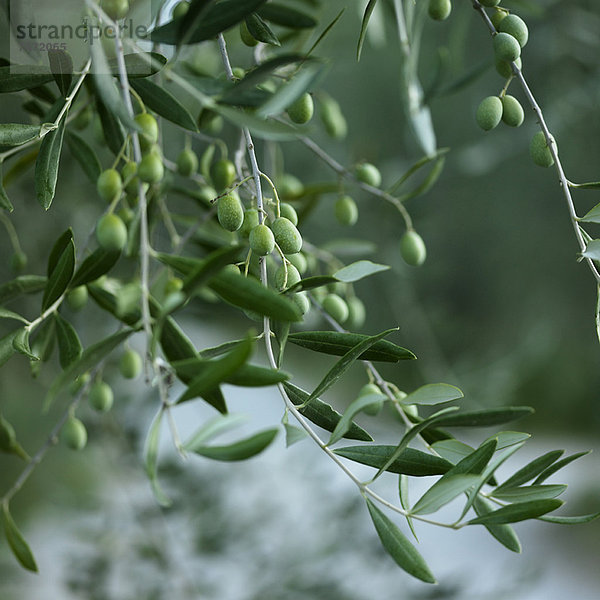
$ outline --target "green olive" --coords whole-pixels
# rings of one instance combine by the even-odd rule
[[[303,241],[300,233],[290,220],[284,217],[280,217],[274,220],[271,226],[276,243],[284,254],[295,254],[301,250]]]
[[[344,300],[337,294],[329,294],[322,300],[322,306],[326,313],[327,313],[336,321],[342,325],[349,318],[349,311],[348,306]]]
[[[119,20],[124,18],[128,14],[129,10],[129,4],[128,0],[102,0],[101,7],[108,16],[113,20]]]
[[[27,255],[19,249],[12,255],[11,260],[11,268],[14,272],[18,273],[22,271],[26,268],[28,261]]]
[[[502,114],[502,121],[508,125],[514,127],[518,127],[524,122],[524,112],[523,108],[517,99],[509,95],[505,95],[502,99],[502,105],[503,109]]]
[[[501,122],[503,111],[503,105],[501,99],[497,96],[490,96],[482,100],[477,109],[476,118],[478,125],[483,129],[487,131],[496,127]]]
[[[244,212],[243,222],[241,228],[241,233],[247,238],[250,234],[251,230],[259,224],[259,215],[258,210],[254,208],[250,208]]]
[[[501,20],[498,27],[498,31],[501,32],[506,33],[514,37],[522,48],[527,44],[529,34],[527,25],[518,15],[510,14]]]
[[[347,226],[352,226],[358,221],[358,208],[353,198],[347,195],[342,195],[336,201],[334,209],[336,218],[340,224]]]
[[[331,97],[326,97],[321,102],[320,117],[323,124],[328,135],[333,138],[339,140],[345,138],[347,134],[347,122],[341,110],[339,103]]]
[[[136,162],[130,161],[125,164],[121,170],[121,175],[126,193],[130,196],[137,197],[139,192],[139,177],[137,176],[138,166]],[[142,183],[145,192],[150,186],[146,183]]]
[[[291,221],[293,225],[297,226],[298,222],[298,216],[296,211],[293,206],[287,203],[280,203],[280,212],[281,216],[286,218]]]
[[[486,7],[494,7],[501,3],[499,2],[502,0],[479,0],[481,5],[485,6]]]
[[[366,309],[363,302],[356,296],[352,296],[347,301],[349,311],[348,328],[354,330],[362,328],[366,319]]]
[[[98,193],[102,199],[108,203],[111,203],[120,197],[123,189],[123,182],[120,173],[116,170],[111,168],[102,172],[98,178],[96,185]]]
[[[293,199],[297,198],[302,195],[304,191],[304,187],[301,181],[293,175],[288,173],[283,173],[277,180],[277,184],[276,186],[278,194],[280,198]]]
[[[310,307],[310,301],[307,292],[299,292],[292,295],[292,299],[300,309],[302,315],[304,315],[309,311]]]
[[[185,0],[181,0],[183,1],[178,2],[173,9],[172,15],[173,19],[181,18],[186,15],[190,7],[190,3]]]
[[[502,77],[507,78],[511,77],[513,75],[512,66],[511,62],[506,61],[496,58],[495,61],[496,70]],[[522,62],[521,58],[517,58],[514,62],[519,69],[523,68],[522,67]]]
[[[222,227],[228,231],[232,232],[237,231],[241,227],[244,220],[244,210],[237,193],[233,192],[218,199],[217,210],[218,220]]]
[[[211,205],[212,201],[218,196],[218,192],[212,187],[207,185],[200,185],[196,193],[197,199],[201,202],[207,206]]]
[[[508,13],[505,9],[497,8],[496,8],[494,12],[490,18],[496,30],[498,30],[499,25],[502,20],[508,15]]]
[[[197,172],[199,163],[198,158],[196,154],[193,150],[189,149],[184,149],[179,155],[177,159],[177,169],[180,174],[185,177],[189,177],[193,175]]]
[[[426,247],[424,242],[420,235],[415,230],[408,230],[402,237],[400,241],[400,249],[402,258],[408,265],[415,266],[420,266],[425,262],[426,256]]]
[[[511,34],[500,32],[495,35],[493,39],[493,44],[496,58],[510,62],[514,61],[521,56],[521,47],[516,39]]]
[[[128,379],[134,379],[138,377],[142,371],[143,363],[141,356],[134,350],[129,348],[124,351],[119,362],[119,369],[122,376]]]
[[[379,169],[371,163],[363,162],[355,166],[354,171],[355,176],[359,181],[375,187],[380,187],[382,179]]]
[[[240,37],[242,41],[245,45],[249,47],[253,47],[258,44],[258,40],[255,39],[251,34],[245,21],[245,20],[240,23]]]
[[[148,113],[143,113],[136,115],[135,120],[142,130],[143,131],[139,134],[139,138],[141,149],[145,152],[149,150],[158,142],[159,132],[158,124],[155,118]]]
[[[250,247],[254,253],[260,256],[265,256],[269,254],[274,250],[275,240],[273,233],[269,227],[264,224],[260,224],[253,228],[250,233],[249,238]]]
[[[298,253],[289,256],[288,259],[297,270],[302,274],[306,272],[308,267],[308,263],[306,258],[303,253]]]
[[[81,285],[76,287],[69,291],[66,297],[66,301],[70,308],[74,311],[78,311],[82,309],[86,304],[88,299],[88,291],[86,285]]]
[[[98,381],[93,384],[89,392],[88,401],[91,407],[95,410],[101,412],[108,412],[112,407],[114,400],[114,396],[112,388],[106,383],[102,381]]]
[[[447,19],[451,12],[452,8],[451,1],[449,0],[430,0],[428,7],[428,13],[431,18],[439,21]]]
[[[314,112],[314,103],[311,94],[307,93],[304,93],[294,102],[287,108],[287,112],[290,119],[295,123],[300,124],[304,124],[308,122],[312,119]]]
[[[126,246],[128,232],[126,226],[118,216],[113,213],[109,213],[100,218],[96,227],[96,237],[100,246],[106,250],[116,250],[120,251]]]
[[[539,131],[533,135],[530,145],[530,155],[535,164],[542,167],[549,167],[554,164],[554,160],[543,131]],[[555,139],[551,136],[553,142],[556,145]]]
[[[287,281],[286,278],[286,268],[282,265],[276,270],[275,275],[275,284],[277,288],[281,290],[287,288],[291,287],[300,281],[301,281],[301,276],[299,272],[294,265],[288,263],[287,268]]]
[[[224,122],[222,117],[217,113],[209,109],[203,109],[200,113],[198,119],[198,125],[199,129],[211,135],[218,135],[222,129]]]
[[[138,169],[138,175],[141,181],[150,184],[155,184],[161,181],[164,176],[164,165],[159,155],[153,152],[145,155],[139,164]]]
[[[81,450],[87,445],[87,431],[84,424],[78,419],[74,417],[70,417],[63,426],[60,434],[61,440],[68,448],[75,450]]]
[[[358,396],[359,398],[364,396],[371,395],[377,395],[382,396],[380,400],[371,404],[370,404],[363,408],[364,413],[370,416],[375,416],[380,413],[383,407],[385,397],[377,385],[373,383],[369,383],[364,385],[359,392]]]
[[[236,172],[234,164],[230,161],[226,159],[220,159],[213,164],[211,168],[211,178],[214,185],[219,192],[230,187],[236,178]]]
[[[184,283],[182,279],[177,277],[170,277],[165,284],[164,293],[166,297],[170,294],[178,292],[182,290]]]

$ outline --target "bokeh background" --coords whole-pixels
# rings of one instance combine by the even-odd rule
[[[211,600],[302,599],[520,598],[553,600],[572,593],[582,600],[598,598],[598,523],[569,527],[539,523],[516,525],[525,549],[515,557],[479,529],[452,532],[419,526],[420,549],[442,584],[431,589],[400,572],[381,549],[358,493],[306,440],[286,450],[282,437],[264,454],[247,463],[224,465],[195,457],[183,462],[173,451],[166,430],[161,448],[161,480],[175,504],[165,511],[156,505],[141,466],[144,435],[159,403],[155,393],[119,379],[114,359],[105,373],[118,392],[115,411],[100,418],[84,406],[80,414],[89,429],[90,445],[79,455],[57,446],[10,506],[36,553],[41,574],[35,576],[18,569],[4,542],[0,543],[0,596],[2,600],[69,599],[117,600],[206,598]],[[350,230],[336,224],[333,214],[334,195],[325,196],[302,225],[305,238],[318,245],[338,237],[368,240],[372,251],[360,256],[391,265],[391,271],[357,283],[356,290],[369,309],[365,333],[400,325],[395,341],[415,351],[419,361],[384,369],[384,374],[407,391],[427,382],[442,381],[460,386],[470,408],[509,404],[533,406],[537,414],[513,426],[534,436],[508,467],[512,469],[549,449],[597,450],[600,425],[600,349],[595,328],[596,288],[585,265],[577,262],[577,246],[555,172],[536,167],[528,157],[528,141],[537,128],[532,111],[517,131],[504,126],[485,134],[475,125],[474,112],[482,97],[498,93],[504,84],[493,67],[492,49],[486,28],[467,0],[457,0],[446,23],[425,22],[418,72],[430,103],[439,147],[449,147],[445,169],[433,190],[407,204],[429,253],[424,268],[410,269],[400,260],[398,242],[404,228],[394,208],[349,186],[360,207],[360,223]],[[339,100],[350,127],[345,142],[331,141],[317,124],[310,135],[345,166],[364,159],[379,165],[386,185],[391,184],[422,155],[407,124],[399,86],[401,57],[390,3],[380,0],[359,64],[354,55],[364,2],[330,2],[321,8],[326,24],[346,5],[345,13],[316,53],[330,58],[331,66],[321,88]],[[502,4],[526,18],[530,31],[522,68],[556,139],[568,178],[575,182],[600,180],[600,37],[600,11],[596,1],[507,1]],[[81,245],[104,208],[67,151],[63,158],[57,198],[48,214],[37,206],[29,173],[8,189],[16,210],[11,216],[29,258],[29,271],[42,274],[49,249],[59,233],[71,224]],[[41,402],[53,374],[48,370],[32,381],[25,358],[16,356],[0,373],[0,407],[31,452],[43,442],[60,412],[40,415]],[[212,304],[196,302],[181,319],[199,349],[234,338],[251,326],[246,318]],[[553,478],[569,484],[567,513],[580,514],[599,510],[598,456],[591,454]],[[283,406],[274,390],[226,389],[231,410],[249,414],[248,432],[280,420]],[[286,143],[277,161],[306,183],[336,181],[331,172],[300,144]],[[315,385],[326,368],[324,358],[291,347],[287,367],[301,386]],[[92,307],[72,316],[85,345],[107,326],[102,312]],[[343,411],[366,379],[359,367],[326,398]],[[184,437],[213,414],[198,403],[175,413]],[[8,488],[22,468],[17,459],[0,455],[0,492]],[[361,417],[370,429],[393,440],[398,431],[389,412],[377,418]],[[233,31],[226,35],[235,66],[249,67],[252,59]],[[580,215],[600,201],[598,191],[579,191],[573,195]],[[2,96],[3,121],[22,120],[17,97]],[[174,160],[183,143],[180,132],[166,131],[166,156]],[[175,196],[169,205],[189,214],[194,204]],[[209,66],[215,49],[203,43],[201,58]],[[481,74],[466,85],[454,84],[475,70]],[[10,245],[3,234],[0,255],[10,257]],[[524,96],[513,81],[509,91],[524,103]],[[7,259],[0,266],[2,281],[10,277]],[[474,444],[492,432],[469,433]],[[272,153],[262,145],[258,154],[266,163]],[[394,482],[382,484],[392,496]],[[22,309],[35,314],[34,303]],[[311,324],[324,326],[315,315]]]

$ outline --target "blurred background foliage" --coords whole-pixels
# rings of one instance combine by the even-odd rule
[[[400,325],[399,343],[413,350],[421,360],[382,371],[407,391],[425,382],[443,381],[461,386],[467,405],[522,404],[536,407],[537,414],[518,426],[558,445],[563,438],[581,450],[596,445],[600,421],[600,349],[595,329],[595,285],[584,265],[576,263],[576,243],[554,170],[535,167],[528,155],[529,140],[537,128],[531,110],[519,130],[502,127],[485,134],[475,125],[474,112],[482,97],[498,93],[504,82],[495,71],[489,34],[469,2],[457,0],[447,23],[425,21],[418,72],[431,108],[439,147],[450,147],[443,174],[431,191],[407,205],[428,249],[427,263],[420,269],[408,268],[400,259],[398,241],[405,227],[395,208],[348,185],[359,205],[360,221],[352,230],[337,224],[332,214],[336,194],[325,195],[301,227],[305,238],[319,245],[336,237],[366,239],[373,243],[372,260],[392,265],[392,271],[358,283],[355,289],[368,307],[366,333]],[[202,592],[179,581],[176,593],[166,591],[160,581],[150,586],[153,570],[175,576],[192,565],[163,554],[179,544],[160,533],[165,518],[174,520],[177,533],[204,517],[206,538],[186,541],[183,548],[207,558],[218,574],[242,560],[251,576],[262,577],[273,586],[226,598],[357,598],[340,583],[346,571],[324,577],[316,566],[322,556],[340,556],[361,544],[351,517],[357,506],[352,488],[320,490],[322,497],[303,496],[304,503],[348,503],[317,512],[324,521],[343,521],[344,534],[325,536],[314,557],[305,552],[301,562],[278,563],[265,548],[274,543],[247,532],[261,520],[260,501],[246,503],[235,476],[260,490],[259,469],[237,467],[227,473],[207,462],[193,472],[175,461],[165,468],[166,487],[176,496],[174,514],[162,513],[152,503],[140,465],[140,449],[157,400],[133,384],[120,388],[115,413],[106,420],[83,411],[92,446],[76,457],[61,448],[52,453],[13,504],[16,514],[28,513],[55,549],[63,543],[60,523],[99,543],[90,557],[70,547],[61,560],[72,566],[51,583],[60,591],[44,593],[44,598],[66,598],[65,584],[77,598],[107,599],[219,597],[210,585]],[[349,124],[348,139],[334,142],[316,125],[312,137],[343,165],[367,159],[381,169],[386,187],[422,156],[407,124],[398,77],[402,62],[391,3],[381,0],[374,15],[359,64],[354,52],[365,2],[323,2],[321,23],[329,23],[345,4],[343,16],[316,52],[332,63],[320,87],[339,101]],[[600,14],[596,0],[504,1],[528,22],[531,37],[523,55],[523,71],[555,137],[568,178],[574,182],[600,180],[600,36]],[[29,272],[41,273],[52,241],[70,224],[80,245],[104,207],[68,153],[62,160],[57,200],[45,214],[35,200],[30,170],[8,188],[16,209],[11,217],[29,259]],[[24,446],[32,451],[42,443],[59,412],[41,416],[39,410],[51,373],[32,381],[25,357],[16,357],[1,372],[1,409],[15,427]],[[229,310],[197,302],[183,321],[199,347],[205,338],[225,342],[250,323]],[[275,152],[276,162],[306,183],[336,182],[332,172],[301,144],[287,142]],[[127,593],[109,587],[115,560],[138,564],[150,588]],[[125,512],[133,519],[123,529],[122,555],[102,551],[113,546],[100,533],[119,537],[120,510],[103,507],[113,484],[133,499]],[[4,546],[0,551],[0,582],[7,582],[3,600],[29,598],[19,585],[31,576],[18,572]],[[93,310],[74,319],[85,346],[103,325],[103,312]],[[573,513],[597,510],[598,482],[592,479],[572,507]],[[234,66],[250,67],[251,56],[234,30],[226,34]],[[359,372],[329,398],[342,409],[365,379]],[[0,456],[0,489],[7,489],[22,467],[13,457]],[[283,460],[279,464],[281,494],[293,477],[319,477]],[[366,577],[377,569],[378,546],[373,538],[360,550]],[[3,121],[23,120],[17,96],[3,96]],[[581,215],[600,201],[598,191],[575,191],[575,202]],[[323,366],[302,352],[290,350],[290,361],[305,361],[299,380]],[[193,52],[202,65],[218,64],[215,44],[203,44]],[[166,157],[174,159],[184,143],[180,132],[167,130]],[[574,543],[593,542],[598,522],[572,533]],[[439,588],[437,597],[470,597],[459,584]],[[195,204],[174,195],[169,206],[191,215]],[[259,160],[274,162],[272,149],[261,144]],[[0,240],[0,254],[8,258],[12,251],[5,235]],[[269,522],[272,539],[285,538],[285,531]],[[1,280],[10,278],[8,259],[0,265]],[[525,104],[523,95],[514,81],[509,91]],[[224,137],[236,140],[235,129],[227,125]],[[456,83],[477,72],[467,86]],[[382,593],[377,598],[414,597]],[[75,526],[68,523],[70,514],[78,515]],[[254,553],[266,552],[260,565]],[[57,528],[44,528],[45,517]],[[288,451],[301,461],[302,451]],[[502,597],[501,585],[491,597]]]

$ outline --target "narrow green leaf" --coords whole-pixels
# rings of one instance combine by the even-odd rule
[[[136,53],[125,54],[124,58],[128,79],[142,77],[147,77],[158,73],[167,62],[167,58],[159,53],[153,52],[134,52]],[[119,76],[119,70],[117,58],[110,58],[107,62],[112,76]]]
[[[253,347],[253,341],[249,338],[242,344],[236,347],[222,358],[217,360],[212,361],[210,368],[203,369],[197,376],[192,379],[186,391],[178,398],[177,403],[181,403],[199,396],[202,396],[204,392],[212,390],[232,375],[249,360]]]
[[[73,240],[73,232],[71,228],[69,228],[61,234],[54,244],[48,257],[46,273],[49,278],[56,268],[65,250]]]
[[[398,488],[400,503],[403,509],[408,513],[410,505],[409,496],[409,480],[408,476],[404,474],[399,474]],[[413,519],[407,514],[405,517],[412,534],[416,541],[418,541],[418,537],[417,537]]]
[[[278,431],[276,428],[263,431],[233,444],[222,446],[193,445],[188,448],[190,451],[210,459],[222,461],[237,461],[246,460],[255,456],[263,451],[270,445],[277,435]]]
[[[288,448],[294,444],[305,439],[308,435],[305,430],[295,426],[293,426],[288,423],[284,423],[284,427],[286,436],[286,448]]]
[[[540,474],[534,481],[534,485],[540,484],[547,479],[553,474],[559,470],[563,468],[575,460],[584,456],[590,454],[591,450],[577,453],[556,462],[548,467],[543,471]]]
[[[367,394],[369,395],[360,396],[353,401],[344,412],[342,418],[338,423],[326,445],[331,446],[341,439],[348,430],[352,423],[353,418],[367,407],[379,403],[383,400],[388,399],[382,394]]]
[[[496,489],[496,491],[506,488],[510,488],[519,486],[531,480],[537,476],[563,455],[564,450],[556,450],[548,452],[532,461],[519,470]]]
[[[69,53],[63,50],[48,50],[48,58],[51,72],[63,98],[67,98],[71,86],[73,75],[73,60]]]
[[[86,258],[76,271],[71,282],[71,287],[75,287],[89,283],[108,273],[116,263],[121,255],[121,251],[111,250],[107,250],[99,248]]]
[[[178,101],[171,93],[164,88],[149,80],[143,79],[137,79],[130,82],[131,87],[139,94],[146,106],[171,122],[187,130],[194,131],[198,131],[197,125],[195,120],[185,106]]]
[[[30,460],[30,457],[17,440],[13,426],[0,414],[0,452],[8,454],[12,454],[26,461]]]
[[[0,367],[2,366],[15,354],[16,350],[14,346],[14,342],[16,335],[22,330],[16,330],[9,333],[0,339]]]
[[[335,277],[329,276],[312,276],[302,280],[296,284],[287,289],[286,292],[295,293],[300,291],[304,291],[313,289],[335,283],[338,281]]]
[[[246,111],[231,107],[220,105],[216,105],[214,110],[233,124],[239,127],[246,127],[259,138],[264,139],[278,141],[295,140],[300,132],[298,128],[286,123],[260,118]]]
[[[361,28],[357,46],[357,61],[361,60],[360,59],[369,21],[378,0],[369,0],[364,13],[361,25]]]
[[[50,318],[44,320],[38,329],[35,339],[31,345],[32,353],[36,356],[38,356],[41,362],[46,362],[51,358],[56,340],[56,325],[54,319]],[[35,377],[41,367],[39,363],[33,361],[31,365],[33,377]]]
[[[484,427],[502,424],[533,414],[534,410],[530,407],[521,406],[478,410],[472,411],[464,411],[451,415],[447,415],[436,424],[444,427],[457,426],[472,427]]]
[[[430,488],[426,491],[413,507],[411,511],[412,514],[430,514],[438,510],[461,494],[466,491],[478,481],[478,475],[471,475],[462,474],[458,475],[444,476]]]
[[[522,502],[505,506],[490,513],[478,517],[469,521],[467,525],[484,524],[499,524],[512,523],[539,517],[560,507],[564,503],[560,500],[556,499],[545,499],[526,502]]]
[[[520,553],[522,549],[521,544],[513,528],[507,524],[489,524],[484,524],[489,533],[503,545],[510,550],[516,553]],[[495,504],[479,495],[478,495],[474,502],[473,507],[477,515],[481,517],[491,513],[496,508]]]
[[[317,38],[310,48],[306,53],[307,57],[311,55],[318,46],[325,38],[342,16],[346,8],[342,8],[338,14],[334,18],[325,28],[322,32]]]
[[[16,351],[22,354],[35,361],[39,360],[39,357],[33,354],[30,348],[29,339],[30,335],[30,331],[26,326],[16,333],[13,339],[13,346]]]
[[[451,401],[462,398],[463,394],[460,389],[452,385],[441,383],[436,384],[427,384],[419,388],[401,400],[403,404],[434,405]]]
[[[323,394],[339,380],[359,357],[364,355],[371,348],[381,340],[394,331],[398,331],[398,328],[392,328],[373,336],[366,336],[362,339],[339,360],[333,366],[327,373],[311,394],[307,401],[308,405],[314,398]],[[349,425],[345,421],[344,426]]]
[[[497,439],[497,444],[496,451],[500,450],[527,440],[532,436],[527,433],[511,431],[505,431],[503,432],[499,432],[488,438],[489,440],[493,439]]]
[[[389,445],[377,445],[370,444],[358,446],[349,446],[333,450],[338,455],[356,462],[379,469],[387,464],[386,471],[418,477],[437,475],[442,475],[449,471],[453,465],[443,458],[411,448],[406,448],[388,465],[389,460],[394,453],[396,447]]]
[[[443,170],[445,163],[445,155],[437,158],[432,168],[423,181],[412,190],[398,197],[400,202],[405,202],[410,199],[423,195],[432,188],[439,178]]]
[[[0,126],[0,145],[10,147],[22,145],[38,137],[41,131],[41,126],[39,125],[20,124],[10,123],[2,123]]]
[[[590,514],[581,516],[547,516],[539,517],[539,521],[540,520],[551,523],[560,524],[579,524],[588,523],[595,520],[600,517],[600,512]]]
[[[0,303],[8,302],[21,296],[21,295],[37,293],[45,289],[47,282],[47,278],[42,276],[34,275],[23,275],[0,285]]]
[[[178,46],[185,45],[192,36],[195,31],[201,24],[206,15],[207,11],[210,7],[210,5],[213,0],[192,0],[186,13],[183,18],[178,18],[179,37]]]
[[[19,321],[28,325],[29,321],[27,319],[20,315],[15,312],[11,311],[0,306],[0,319],[10,319]]]
[[[427,583],[436,583],[435,578],[424,560],[414,547],[394,523],[367,498],[366,501],[368,510],[375,527],[383,546],[398,565],[409,574]]]
[[[280,321],[298,321],[302,319],[299,308],[293,301],[262,285],[258,280],[233,273],[224,272],[214,277],[208,282],[208,286],[226,302],[240,308],[250,310]]]
[[[598,204],[584,215],[585,216],[578,220],[582,222],[595,223],[600,223],[600,204]]]
[[[28,545],[12,518],[9,511],[8,503],[4,502],[2,506],[2,519],[6,537],[9,545],[14,555],[20,564],[26,569],[35,572],[39,571],[34,557]]]
[[[330,405],[316,398],[308,405],[305,404],[309,394],[300,388],[288,382],[284,382],[283,386],[291,402],[296,406],[302,406],[298,410],[302,415],[315,424],[327,431],[332,432],[342,417],[338,412],[333,409]],[[354,423],[344,436],[345,438],[366,441],[373,441],[373,438],[363,429]]]
[[[344,333],[329,331],[313,331],[309,332],[298,332],[289,335],[288,341],[305,348],[330,355],[343,356],[350,350],[370,337],[362,334]],[[360,356],[359,360],[368,360],[390,362],[416,358],[413,353],[386,340],[381,340]]]
[[[234,95],[241,90],[248,90],[253,89],[258,85],[276,73],[277,69],[288,66],[295,63],[299,63],[305,60],[306,56],[299,54],[282,54],[269,59],[252,69],[239,81],[229,88],[229,90],[224,92],[222,99],[226,100],[230,93]]]
[[[600,240],[591,240],[587,245],[585,250],[582,254],[582,256],[593,260],[600,260]]]
[[[205,359],[214,358],[222,355],[245,341],[244,339],[240,339],[223,343],[217,346],[204,349],[198,353],[201,358]],[[261,338],[257,337],[253,337],[254,341],[257,341]]]
[[[13,64],[12,66],[4,66],[0,67],[0,93],[6,93],[35,88],[43,84],[51,82],[54,78],[47,68],[35,65],[17,65]]]
[[[444,477],[451,477],[460,474],[475,474],[479,475],[487,465],[495,452],[497,445],[496,439],[492,439],[481,444],[480,447],[470,453],[459,461]]]
[[[453,463],[457,463],[465,457],[472,453],[475,449],[470,446],[453,438],[433,442],[432,447],[440,456]]]
[[[125,136],[123,127],[119,121],[99,97],[97,97],[96,108],[101,122],[104,139],[109,149],[116,155],[118,155],[124,143]]]
[[[347,283],[352,283],[377,273],[391,269],[388,265],[374,263],[368,260],[360,260],[344,267],[333,274],[333,276],[338,280]]]
[[[275,46],[281,46],[281,43],[265,21],[256,13],[252,13],[246,17],[245,21],[249,31],[253,38],[261,42]]]
[[[221,248],[210,254],[193,270],[189,274],[184,280],[183,291],[190,295],[194,294],[205,282],[221,270],[222,268],[236,260],[242,249],[240,246],[234,246]]]
[[[73,326],[59,314],[55,313],[56,330],[59,352],[60,365],[64,370],[80,358],[83,349],[77,333]]]
[[[172,361],[194,357],[198,356],[197,351],[189,338],[175,321],[169,317],[164,323],[160,341],[164,353],[167,360]]]
[[[2,167],[2,163],[0,163],[0,208],[5,210],[10,213],[15,209],[11,202],[4,188],[3,180]]]
[[[587,183],[575,184],[570,184],[570,188],[571,187],[578,189],[591,189],[593,190],[600,189],[600,182],[585,182]]]
[[[204,424],[190,437],[188,441],[183,444],[184,450],[193,451],[193,447],[201,446],[212,439],[226,432],[239,426],[247,420],[246,416],[239,414],[224,414],[215,417]]]
[[[48,280],[44,293],[42,303],[42,311],[48,309],[66,290],[73,276],[75,263],[75,248],[72,238],[61,255]]]
[[[66,385],[90,369],[96,366],[113,350],[122,343],[133,333],[134,329],[124,329],[90,346],[83,351],[79,359],[73,363],[53,380],[45,399],[44,407],[46,411],[48,410],[54,400]]]
[[[72,155],[78,162],[92,184],[96,184],[97,180],[101,173],[102,169],[101,163],[92,147],[79,135],[69,130],[67,133],[67,143]]]
[[[149,430],[145,446],[145,467],[147,475],[150,481],[153,492],[158,504],[164,507],[169,507],[172,503],[170,499],[166,496],[159,483],[158,478],[157,466],[158,460],[158,450],[160,438],[160,431],[163,414],[162,408],[153,421]]]
[[[35,175],[35,188],[38,201],[45,210],[49,209],[54,198],[55,194],[60,159],[62,150],[66,119],[64,117],[57,129],[50,132],[44,137],[40,147],[36,162]]]
[[[492,491],[491,495],[500,500],[511,503],[553,498],[557,497],[567,489],[567,485],[529,485],[531,486],[499,488]]]
[[[264,19],[272,22],[278,25],[294,29],[312,28],[317,25],[317,21],[309,15],[296,9],[280,4],[269,2],[269,4],[261,8],[256,12]]]

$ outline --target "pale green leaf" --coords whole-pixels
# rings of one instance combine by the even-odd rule
[[[402,403],[407,404],[430,405],[434,405],[455,400],[463,397],[462,391],[458,388],[452,385],[441,383],[436,384],[427,384],[419,388],[402,399]]]
[[[210,459],[228,462],[246,460],[255,456],[265,450],[272,442],[278,433],[278,429],[269,429],[229,445],[221,446],[208,446],[200,444],[189,446],[190,451]]]
[[[374,263],[368,260],[360,260],[344,267],[333,274],[333,277],[340,281],[347,283],[351,283],[380,272],[385,271],[390,269],[389,265],[385,265]]]
[[[7,541],[14,555],[22,566],[26,569],[35,572],[39,571],[34,557],[28,545],[23,536],[17,527],[9,511],[8,503],[4,502],[2,506],[2,517],[3,525]]]
[[[411,510],[411,514],[430,514],[438,510],[474,485],[479,479],[477,475],[470,475],[460,474],[447,477],[443,477],[424,493]]]

